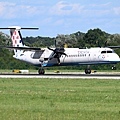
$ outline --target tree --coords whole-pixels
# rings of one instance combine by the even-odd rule
[[[106,33],[98,28],[97,29],[93,29],[92,31],[92,29],[88,30],[89,31],[85,34],[84,38],[83,38],[88,48],[89,47],[93,47],[98,46],[99,47],[103,46],[104,47],[107,40],[108,36],[111,36],[107,33]]]

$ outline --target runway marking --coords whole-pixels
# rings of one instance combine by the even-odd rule
[[[59,78],[64,79],[68,79],[72,78],[73,80],[73,78],[82,79],[120,79],[120,75],[116,74],[92,74],[88,75],[84,74],[47,74],[43,75],[33,74],[0,74],[0,78],[57,78],[58,79]]]

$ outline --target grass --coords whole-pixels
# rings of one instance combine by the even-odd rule
[[[20,78],[22,79],[10,78],[11,79],[0,78],[0,120],[62,120],[114,120],[118,120],[120,117],[120,80],[98,80],[92,79],[88,80],[84,79],[32,79]]]

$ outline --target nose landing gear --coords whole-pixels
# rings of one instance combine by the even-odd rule
[[[116,70],[116,66],[114,64],[112,67],[112,70]]]

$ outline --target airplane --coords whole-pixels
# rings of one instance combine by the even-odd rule
[[[2,46],[7,49],[13,49],[14,51],[14,55],[12,56],[16,59],[32,64],[39,67],[38,74],[42,75],[46,73],[45,72],[44,67],[61,66],[81,65],[85,65],[89,66],[85,69],[85,74],[90,74],[91,72],[90,65],[101,64],[117,64],[120,60],[119,56],[114,52],[114,50],[108,47],[99,47],[80,49],[82,48],[56,48],[58,47],[52,48],[48,47],[44,48],[39,48],[26,46],[22,38],[21,31],[19,30],[24,29],[32,29],[30,30],[39,29],[37,28],[23,28],[19,26],[10,26],[12,27],[4,28],[0,28],[1,29],[9,29],[10,31],[11,38],[12,42],[12,46]]]

